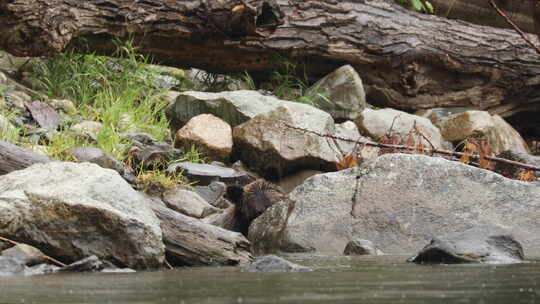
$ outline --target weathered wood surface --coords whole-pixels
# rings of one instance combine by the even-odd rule
[[[161,228],[163,232],[163,240],[166,247],[166,253],[168,261],[176,266],[219,265],[226,265],[233,266],[246,264],[250,263],[253,259],[250,252],[250,244],[248,240],[239,233],[230,231],[204,223],[200,220],[189,217],[167,208],[156,204],[151,207],[161,222]]]
[[[49,55],[68,47],[89,46],[88,50],[111,54],[115,48],[111,38],[133,36],[141,51],[166,64],[185,67],[192,66],[215,72],[237,72],[246,70],[261,75],[268,74],[280,64],[275,59],[276,54],[306,63],[312,76],[319,76],[349,62],[361,75],[367,87],[369,101],[374,104],[410,110],[425,108],[455,106],[470,106],[506,116],[524,110],[540,110],[540,57],[513,31],[470,24],[459,20],[451,20],[416,13],[391,3],[376,1],[342,0],[277,0],[284,15],[281,23],[258,26],[253,29],[252,24],[230,14],[241,1],[217,1],[187,0],[183,1],[149,0],[138,2],[127,0],[40,0],[12,0],[0,2],[0,27],[12,29],[0,32],[0,46],[16,55]],[[246,30],[239,30],[244,25]]]
[[[37,163],[43,163],[53,161],[36,153],[27,150],[12,144],[4,141],[0,141],[0,175],[3,175],[13,171],[23,169]]]

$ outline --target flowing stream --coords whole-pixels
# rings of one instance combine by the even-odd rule
[[[405,263],[406,257],[385,256],[381,257],[312,257],[287,257],[291,261],[314,268],[314,272],[294,273],[247,273],[233,267],[200,267],[151,272],[94,274],[69,274],[27,277],[0,277],[0,304],[31,303],[49,304],[78,303],[192,303],[203,304],[226,303],[445,303],[476,303],[497,304],[540,303],[540,263],[533,261],[525,264],[507,265],[417,265]]]

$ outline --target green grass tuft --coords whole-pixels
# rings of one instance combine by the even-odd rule
[[[163,97],[165,92],[156,86],[158,73],[145,65],[149,63],[148,58],[136,53],[132,43],[128,42],[123,45],[118,45],[117,58],[104,57],[93,54],[80,54],[70,51],[58,55],[35,67],[33,71],[33,82],[36,89],[53,98],[65,98],[73,101],[84,118],[101,122],[104,127],[97,136],[96,146],[118,158],[123,160],[123,151],[118,148],[123,146],[122,133],[133,131],[148,133],[158,140],[163,140],[168,132],[168,123],[163,110],[167,104]],[[73,144],[81,144],[76,140],[70,141],[60,138],[53,138],[51,145],[67,147],[69,142]]]

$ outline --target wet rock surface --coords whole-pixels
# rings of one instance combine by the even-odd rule
[[[461,233],[455,233],[433,238],[430,243],[423,248],[419,253],[409,259],[409,262],[421,264],[445,264],[468,263],[504,264],[519,263],[524,260],[524,252],[520,243],[508,232],[503,229],[494,227],[476,227]]]
[[[350,241],[346,246],[343,253],[345,255],[375,255],[373,256],[383,255],[384,253],[377,248],[371,241],[367,240],[359,239],[355,239],[357,240]]]
[[[103,261],[100,261],[98,257],[94,255],[88,257],[70,264],[65,266],[58,269],[57,272],[94,272],[102,270],[104,267]]]
[[[251,264],[243,268],[242,267],[242,271],[249,272],[304,272],[312,271],[312,269],[301,265],[295,264],[280,257],[273,255],[267,255],[263,256],[257,257],[255,261]]]
[[[248,238],[252,245],[252,250],[254,254],[258,255],[278,253],[281,250],[287,251],[287,249],[283,247],[282,241],[283,233],[289,215],[293,207],[289,201],[283,201],[275,204],[269,208],[260,216],[252,222],[249,228]]]
[[[1,252],[1,256],[15,259],[27,266],[31,266],[39,264],[44,263],[46,259],[43,253],[38,249],[32,246],[25,244],[20,243],[10,248],[6,249]]]
[[[7,276],[19,274],[23,274],[26,268],[23,262],[16,259],[15,258],[7,257],[0,256],[0,277],[3,276]]]

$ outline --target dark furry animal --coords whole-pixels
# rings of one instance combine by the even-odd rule
[[[262,179],[259,179],[243,187],[235,185],[228,186],[226,196],[234,204],[226,210],[221,221],[218,225],[226,229],[239,232],[247,236],[250,224],[268,208],[275,203],[284,199],[285,195],[279,186],[270,183]]]

